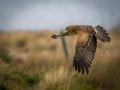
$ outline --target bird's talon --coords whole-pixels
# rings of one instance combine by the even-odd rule
[[[56,39],[57,39],[58,35],[53,34],[52,36],[51,34],[51,38]]]

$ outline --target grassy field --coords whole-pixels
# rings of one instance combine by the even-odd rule
[[[79,74],[75,72],[72,66],[72,61],[74,56],[75,48],[76,36],[71,36],[66,38],[68,43],[68,47],[70,52],[70,58],[68,61],[65,57],[61,40],[62,39],[54,40],[50,37],[53,33],[59,33],[57,32],[44,31],[38,32],[19,32],[15,31],[17,32],[0,32],[0,90],[120,90],[120,37],[120,32],[118,31],[111,31],[109,32],[112,40],[110,43],[104,43],[104,44],[99,41],[98,42],[98,47],[92,64],[90,69],[90,73],[88,75],[86,74],[82,75],[81,73]]]

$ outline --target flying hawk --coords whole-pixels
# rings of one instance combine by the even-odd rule
[[[96,51],[97,43],[97,37],[100,41],[105,42],[110,42],[111,39],[110,38],[108,35],[108,34],[104,28],[100,26],[99,25],[94,27],[90,25],[69,25],[71,26],[67,26],[65,29],[65,32],[63,34],[59,35],[54,35],[54,33],[51,37],[55,39],[57,39],[59,37],[65,36],[78,35],[77,38],[76,49],[74,58],[73,63],[73,65],[76,71],[77,70],[78,72],[82,72],[83,75],[85,73],[83,72],[89,73],[89,68],[92,62]]]

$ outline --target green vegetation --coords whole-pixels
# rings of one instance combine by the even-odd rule
[[[5,68],[1,68],[0,77],[0,90],[14,90],[11,88],[15,88],[15,86],[13,84],[17,85],[16,86],[24,89],[25,87],[27,89],[32,88],[40,82],[43,78],[43,74],[38,72],[30,73],[28,73],[23,70],[16,69],[12,69],[9,67],[3,67]]]
[[[8,83],[4,81],[0,81],[0,90],[12,90],[12,88]]]
[[[11,58],[7,49],[3,48],[0,48],[0,60],[1,60],[7,63],[11,62]]]

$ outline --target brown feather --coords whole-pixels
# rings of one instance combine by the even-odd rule
[[[99,26],[94,27],[94,31],[96,36],[97,36],[97,38],[103,42],[110,42],[111,40],[111,39],[108,35],[108,34],[104,28],[98,25]]]
[[[78,36],[77,41],[76,50],[74,58],[73,65],[75,67],[75,71],[76,69],[79,73],[81,71],[83,75],[85,73],[83,72],[89,73],[89,69],[88,68],[90,67],[90,63],[91,64],[94,57],[95,51],[96,51],[97,43],[96,36],[93,35],[88,33],[89,32],[84,32],[80,31],[82,32],[78,32]]]

